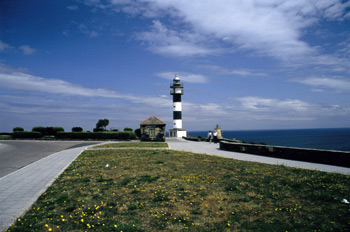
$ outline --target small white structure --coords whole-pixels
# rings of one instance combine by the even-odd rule
[[[176,75],[174,79],[173,78],[173,83],[170,87],[171,89],[170,94],[173,95],[173,129],[170,129],[169,132],[170,137],[185,137],[187,136],[187,132],[186,130],[182,128],[182,108],[181,97],[184,93],[183,88],[184,88],[182,84],[180,82],[180,78]]]

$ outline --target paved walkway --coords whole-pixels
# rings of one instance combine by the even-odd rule
[[[68,166],[72,162],[85,150],[88,146],[61,151],[53,154],[4,177],[0,178],[0,230],[3,231],[6,229],[32,205],[37,199]],[[345,168],[334,166],[294,161],[279,159],[240,153],[219,150],[219,144],[200,142],[193,142],[182,139],[167,138],[166,142],[169,144],[170,149],[177,150],[181,150],[212,155],[216,155],[234,159],[289,166],[330,172],[334,172],[343,174],[350,175],[350,168]]]
[[[0,179],[0,231],[5,231],[16,219],[22,215],[53,182],[55,178],[59,176],[68,166],[71,162],[75,160],[87,146],[84,147],[74,148],[55,153],[27,166],[19,170],[1,178]]]

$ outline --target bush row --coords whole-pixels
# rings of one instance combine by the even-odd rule
[[[59,132],[63,132],[64,130],[64,128],[62,127],[46,127],[36,126],[38,127],[33,127],[32,129],[33,133],[35,130],[35,132],[39,132],[44,136],[54,136]]]
[[[119,131],[117,132],[57,132],[54,138],[59,139],[63,139],[84,140],[128,140],[137,139],[135,133],[131,132],[125,132]],[[43,138],[43,134],[39,132],[35,131],[17,131],[12,133],[12,137],[15,139],[36,139]]]
[[[86,140],[90,139],[95,140],[129,140],[136,139],[136,137],[135,133],[131,132],[125,132],[119,131],[117,132],[59,132],[56,134],[56,138],[61,139],[73,139]]]
[[[12,135],[14,139],[24,139],[24,138],[28,139],[32,139],[41,138],[42,136],[43,135],[39,132],[27,131],[14,131]]]

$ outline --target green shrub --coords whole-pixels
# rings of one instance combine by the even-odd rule
[[[83,130],[83,128],[81,127],[73,127],[72,130],[72,132],[82,132]]]
[[[32,132],[38,132],[42,134],[40,135],[45,135],[46,131],[46,127],[38,126],[32,128]]]
[[[136,128],[134,132],[135,134],[138,138],[141,138],[141,130],[139,127],[137,130]]]
[[[102,128],[93,128],[93,132],[102,132],[105,130]]]
[[[53,135],[55,135],[59,132],[64,132],[64,128],[62,127],[53,127]]]
[[[64,128],[62,127],[48,127],[36,126],[38,127],[33,127],[32,131],[39,132],[43,135],[41,136],[54,136],[59,132],[63,132],[64,130]]]
[[[133,129],[128,127],[125,127],[124,130],[124,132],[133,132]]]
[[[42,135],[46,136],[50,136],[56,134],[54,132],[54,128],[52,127],[46,127],[44,131],[44,134]]]
[[[42,136],[43,135],[39,132],[35,131],[17,131],[13,133],[13,138],[18,139],[32,139],[41,138]]]
[[[23,131],[25,130],[21,127],[14,127],[13,130],[13,132],[22,131]]]
[[[64,128],[62,127],[46,127],[44,131],[44,135],[47,136],[54,136],[59,132],[64,132]]]

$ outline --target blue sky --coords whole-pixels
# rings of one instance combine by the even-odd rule
[[[63,126],[67,132],[76,125],[91,131],[98,119],[107,118],[111,121],[109,127],[121,129],[125,127],[138,128],[140,122],[153,114],[167,123],[167,129],[172,129],[172,101],[169,87],[176,73],[184,84],[183,109],[183,127],[189,130],[212,130],[217,123],[225,130],[314,128],[350,127],[350,2],[338,0],[214,0],[69,0],[53,1],[1,0],[0,8],[0,131],[12,131],[13,127],[20,126],[29,131],[35,126]]]

